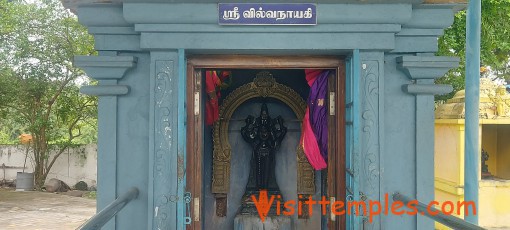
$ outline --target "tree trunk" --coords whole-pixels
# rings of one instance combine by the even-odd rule
[[[44,175],[37,173],[34,175],[35,181],[35,188],[36,190],[41,191],[44,186],[45,180]]]
[[[47,144],[45,138],[40,138],[42,137],[37,136],[36,140],[37,142],[38,148],[34,150],[34,158],[35,162],[34,175],[34,181],[36,190],[41,190],[44,186],[46,178],[45,167],[45,163],[47,160],[47,150],[48,152]]]
[[[34,181],[36,190],[42,190],[43,186],[44,188],[45,178],[43,178],[44,173],[43,172],[43,164],[37,160],[35,163],[34,177]]]

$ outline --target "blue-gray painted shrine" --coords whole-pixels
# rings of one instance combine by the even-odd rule
[[[187,61],[190,56],[203,55],[303,56],[323,56],[338,57],[345,61],[346,126],[353,125],[340,135],[346,138],[345,167],[337,170],[347,170],[346,188],[353,194],[345,198],[380,200],[397,192],[427,203],[434,199],[434,112],[434,95],[452,91],[451,86],[434,84],[434,80],[458,65],[459,58],[435,56],[438,37],[453,23],[454,13],[465,6],[460,1],[436,0],[423,1],[419,0],[316,1],[317,25],[276,25],[272,26],[232,25],[218,25],[218,2],[207,0],[148,0],[116,0],[107,2],[92,0],[63,0],[63,4],[77,14],[80,22],[94,35],[98,56],[76,57],[75,65],[82,67],[90,77],[99,81],[98,85],[82,87],[82,92],[99,96],[98,189],[98,211],[133,186],[140,190],[139,198],[132,201],[102,229],[185,229],[188,221],[200,223],[201,229],[234,229],[232,210],[228,208],[226,217],[216,217],[215,202],[210,190],[212,142],[211,129],[204,126],[204,146],[203,199],[201,206],[190,206],[187,198],[193,199],[197,194],[190,194],[186,186],[189,181],[186,166],[188,111],[187,83],[195,78],[187,72]],[[433,229],[434,222],[424,216],[378,215],[370,223],[366,217],[348,218],[348,228],[367,229]],[[304,97],[308,94],[297,85],[283,76],[294,72],[273,73],[276,80],[285,82]],[[295,117],[283,104],[276,110],[290,118],[289,127],[299,132]],[[279,169],[296,181],[296,160]],[[238,186],[235,171],[243,166],[233,165],[230,177],[230,186]],[[306,229],[301,218],[292,217],[292,229]],[[327,229],[328,216],[310,221],[317,221],[317,228]],[[316,192],[322,191],[320,173],[315,172]],[[251,72],[245,69],[237,71],[254,77],[256,71]],[[243,161],[238,157],[231,164]],[[275,0],[275,3],[291,2]],[[228,206],[237,204],[229,201]]]

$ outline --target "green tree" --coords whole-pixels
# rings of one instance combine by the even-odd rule
[[[51,168],[59,156],[69,147],[75,144],[78,138],[82,136],[85,127],[95,127],[94,122],[97,116],[97,102],[96,98],[79,94],[79,83],[85,81],[84,73],[80,69],[73,67],[73,55],[89,55],[94,53],[93,44],[93,38],[77,21],[76,17],[70,12],[62,7],[60,2],[56,0],[48,0],[36,2],[12,1],[0,0],[0,112],[1,124],[9,124],[20,127],[21,131],[29,133],[34,137],[31,146],[33,150],[34,172],[36,188],[41,189]],[[57,148],[57,154],[50,157],[50,150]]]
[[[510,81],[510,64],[509,66],[510,57],[510,0],[482,0],[481,31],[481,65],[490,67],[493,76]],[[436,97],[439,100],[444,100],[452,97],[454,93],[464,88],[465,74],[465,58],[466,24],[466,10],[456,13],[453,25],[445,30],[444,34],[439,40],[439,48],[438,55],[457,56],[461,58],[461,62],[459,67],[452,70],[443,77],[438,79],[435,83],[442,84],[451,84],[455,90],[452,93]]]

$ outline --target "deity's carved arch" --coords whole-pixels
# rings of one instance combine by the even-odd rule
[[[239,106],[248,100],[254,98],[274,98],[288,105],[296,115],[297,119],[302,120],[306,109],[306,103],[296,91],[282,84],[277,83],[269,71],[262,71],[257,74],[253,82],[243,85],[236,89],[225,98],[219,110],[219,121],[214,124],[213,135],[213,141],[214,145],[213,156],[212,192],[218,198],[222,199],[224,204],[229,191],[230,181],[231,147],[228,138],[228,128],[231,117],[237,108]],[[301,147],[297,147],[297,194],[313,194],[315,191],[315,184],[314,171],[307,160]]]

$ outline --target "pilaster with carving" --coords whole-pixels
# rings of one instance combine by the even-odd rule
[[[382,62],[383,58],[383,53],[361,53],[361,77],[360,81],[361,111],[361,128],[361,152],[359,157],[360,189],[360,198],[370,200],[381,200],[380,191],[381,176],[380,165],[380,160],[381,143],[380,134],[381,124],[380,120],[382,116],[381,107],[383,109],[381,97],[382,84],[383,66]],[[363,223],[364,229],[380,229],[380,217],[374,217],[372,223],[368,222],[368,219],[364,218]]]
[[[153,52],[151,55],[151,91],[150,120],[152,133],[149,136],[150,151],[149,162],[149,207],[152,207],[153,214],[152,229],[177,229],[177,214],[178,202],[183,202],[184,197],[179,195],[178,186],[179,181],[178,176],[179,172],[178,168],[179,160],[177,156],[178,120],[177,121],[178,113],[178,90],[177,85],[178,81],[176,71],[176,59],[172,52],[164,53]],[[181,179],[180,183],[184,183]]]

